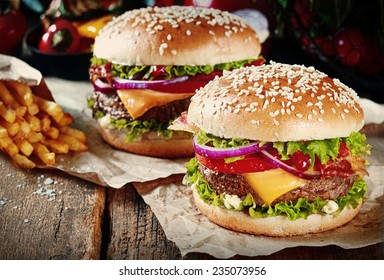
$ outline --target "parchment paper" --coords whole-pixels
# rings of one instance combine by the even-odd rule
[[[311,234],[303,236],[279,238],[249,235],[235,232],[222,228],[211,222],[197,210],[194,204],[190,188],[182,185],[180,181],[162,184],[154,188],[148,187],[144,184],[133,184],[157,217],[168,239],[174,242],[180,250],[182,255],[192,252],[206,253],[218,258],[229,258],[235,255],[251,256],[268,255],[286,248],[300,246],[316,246],[337,245],[346,249],[357,248],[366,246],[384,241],[384,164],[384,138],[369,138],[369,143],[373,146],[372,155],[369,159],[370,163],[368,170],[370,176],[366,178],[368,190],[367,198],[364,202],[363,206],[358,215],[344,227],[318,234]]]

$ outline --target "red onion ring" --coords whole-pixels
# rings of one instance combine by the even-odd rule
[[[92,84],[95,90],[105,93],[111,93],[115,92],[116,89],[112,86],[107,83],[106,83],[99,79],[96,79]]]
[[[305,179],[315,179],[320,177],[322,172],[318,171],[313,171],[301,172],[296,169],[293,167],[288,165],[280,160],[276,158],[265,150],[261,150],[260,153],[262,157],[262,159],[266,161],[268,163],[277,168],[280,168],[298,177]]]
[[[140,80],[135,80],[123,79],[118,77],[114,77],[112,78],[114,85],[116,89],[152,89],[157,86],[166,86],[175,83],[183,82],[189,79],[189,77],[187,76],[181,76],[168,80],[154,80],[150,81]]]
[[[237,157],[255,153],[259,152],[267,148],[271,144],[269,143],[259,146],[260,142],[253,142],[247,145],[231,148],[218,148],[212,147],[205,145],[198,144],[195,136],[193,140],[194,149],[196,153],[204,157],[214,158],[217,159]]]

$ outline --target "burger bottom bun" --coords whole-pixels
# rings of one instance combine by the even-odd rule
[[[192,156],[194,152],[191,138],[189,133],[183,132],[174,132],[171,138],[164,138],[158,135],[154,132],[149,132],[142,135],[140,140],[132,142],[126,142],[126,133],[124,130],[110,129],[99,126],[99,130],[104,141],[114,148],[128,152],[142,155],[163,158],[179,158]]]
[[[222,227],[236,231],[241,232],[258,235],[262,235],[278,237],[302,235],[312,233],[319,233],[339,227],[345,224],[354,218],[357,214],[362,206],[362,202],[355,208],[347,206],[336,216],[330,215],[332,214],[324,215],[317,214],[309,215],[306,220],[302,218],[292,221],[287,218],[288,217],[281,216],[262,218],[253,218],[245,213],[240,211],[234,211],[214,206],[203,201],[198,194],[196,190],[193,190],[193,194],[196,206],[208,219]]]

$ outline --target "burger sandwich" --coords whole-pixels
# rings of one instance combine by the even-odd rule
[[[338,80],[333,79],[311,67],[271,63],[260,66],[251,66],[225,72],[221,77],[217,77],[193,95],[188,112],[173,125],[173,129],[182,129],[193,133],[195,157],[188,162],[184,183],[192,185],[194,200],[199,210],[212,221],[223,227],[246,233],[271,236],[290,236],[321,232],[343,226],[359,212],[367,189],[363,178],[367,173],[365,156],[369,154],[370,146],[366,144],[366,136],[358,132],[363,127],[364,117],[357,94]]]
[[[261,46],[255,31],[239,17],[224,11],[198,7],[176,6],[167,7],[150,7],[132,10],[116,17],[103,28],[95,39],[92,62],[89,71],[91,81],[94,87],[94,93],[89,99],[89,105],[93,111],[93,115],[98,121],[101,134],[105,141],[116,148],[137,154],[167,158],[190,156],[194,153],[190,133],[170,131],[168,125],[183,112],[187,110],[192,94],[216,76],[220,76],[224,70],[231,70],[247,65],[257,65],[265,62],[260,56]]]

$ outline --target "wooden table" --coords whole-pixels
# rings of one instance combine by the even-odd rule
[[[213,259],[208,254],[192,253],[182,256],[175,244],[167,239],[156,217],[137,192],[133,185],[129,184],[120,189],[106,188],[66,174],[57,170],[42,170],[37,169],[29,171],[21,170],[12,164],[4,153],[0,153],[0,259],[120,259]],[[298,247],[286,249],[268,256],[258,256],[253,259],[384,259],[384,242],[362,248],[346,250],[336,246],[316,247]],[[241,255],[233,259],[244,259]]]

